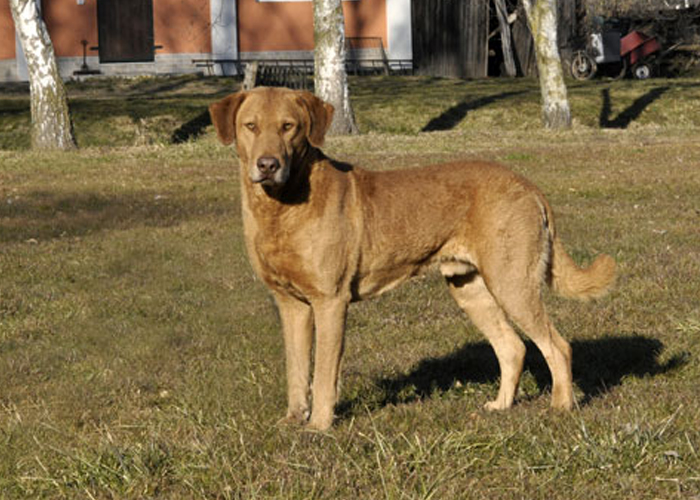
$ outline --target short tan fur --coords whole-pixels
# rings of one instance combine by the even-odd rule
[[[507,409],[513,404],[524,362],[525,346],[512,324],[530,337],[541,351],[552,374],[552,407],[570,410],[574,404],[570,344],[560,336],[546,313],[540,292],[544,282],[566,297],[588,299],[605,295],[615,279],[615,261],[602,254],[585,270],[574,264],[556,235],[552,210],[540,191],[530,182],[501,165],[484,162],[457,162],[420,168],[373,172],[331,160],[320,150],[334,109],[310,93],[276,88],[259,88],[233,94],[210,106],[210,114],[220,140],[227,145],[235,141],[240,161],[244,232],[251,265],[272,292],[280,312],[286,352],[288,408],[284,421],[303,424],[313,429],[327,430],[333,422],[343,347],[347,309],[350,302],[370,298],[392,288],[429,267],[437,266],[445,278],[452,296],[494,347],[501,371],[499,395],[485,406],[491,410]],[[315,355],[311,379],[312,351]]]

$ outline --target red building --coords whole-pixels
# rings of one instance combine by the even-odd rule
[[[313,17],[311,0],[37,0],[51,37],[62,76],[70,77],[83,66],[83,51],[85,47],[87,67],[106,75],[136,75],[189,73],[202,70],[193,64],[193,59],[307,59],[313,56]],[[388,59],[411,60],[411,0],[343,0],[347,37],[380,40]],[[26,64],[16,38],[8,0],[0,0],[0,81],[20,81],[27,79]]]

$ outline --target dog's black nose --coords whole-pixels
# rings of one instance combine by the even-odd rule
[[[273,174],[279,170],[280,166],[279,160],[273,157],[260,157],[257,161],[257,167],[260,172],[265,175],[269,175]]]

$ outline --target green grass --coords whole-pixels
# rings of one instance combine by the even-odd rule
[[[355,108],[364,136],[329,138],[325,150],[333,156],[375,169],[400,168],[459,158],[483,158],[503,162],[539,184],[555,208],[560,233],[575,259],[584,263],[603,250],[617,258],[620,274],[616,289],[607,298],[585,305],[546,294],[549,310],[560,331],[572,342],[578,408],[569,415],[549,411],[548,373],[539,353],[530,345],[518,404],[509,413],[489,414],[480,407],[497,393],[498,371],[491,349],[449,298],[441,279],[432,273],[378,299],[351,307],[338,422],[328,435],[275,426],[285,410],[283,351],[277,316],[267,291],[249,267],[242,240],[237,171],[232,151],[217,144],[210,127],[193,126],[201,134],[178,146],[171,144],[172,135],[233,84],[212,78],[104,80],[70,85],[80,150],[69,153],[36,153],[25,150],[26,94],[15,88],[0,89],[0,333],[0,499],[55,498],[222,498],[331,499],[344,498],[667,499],[700,497],[700,368],[700,208],[699,81],[687,80],[572,84],[569,90],[576,123],[570,132],[541,131],[537,87],[533,81],[467,81],[410,77],[352,80]]]

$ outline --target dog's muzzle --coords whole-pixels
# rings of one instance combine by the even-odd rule
[[[277,158],[270,156],[264,156],[257,159],[254,167],[251,172],[251,180],[255,183],[260,183],[264,185],[270,185],[283,184],[287,179],[287,170]]]

